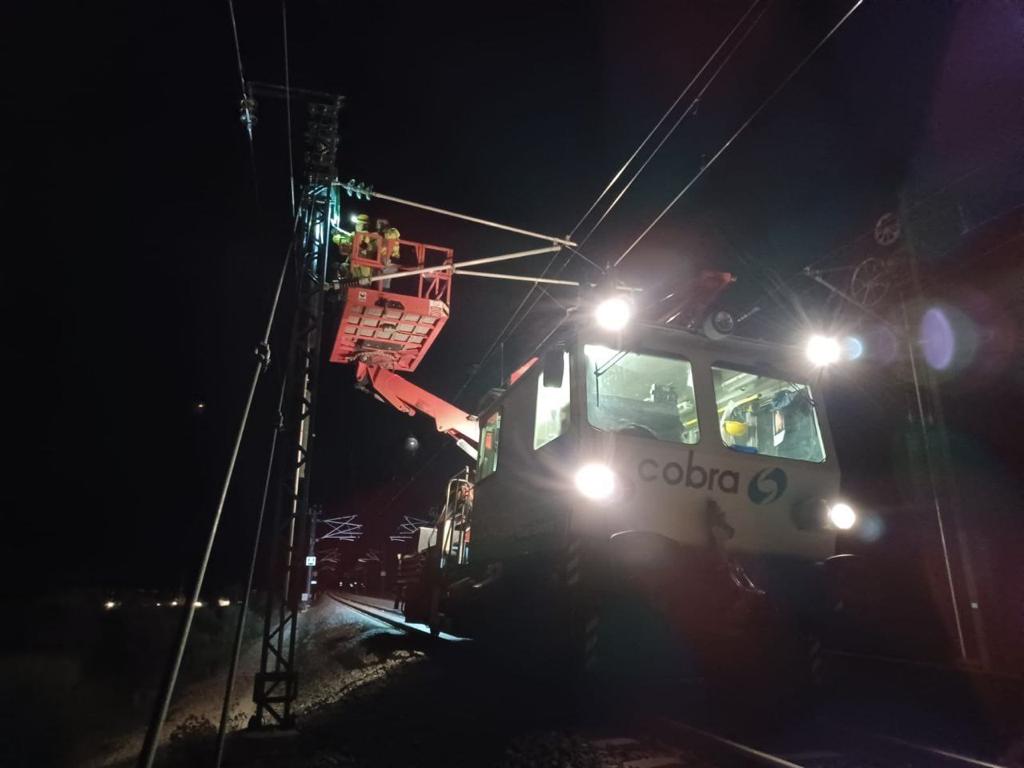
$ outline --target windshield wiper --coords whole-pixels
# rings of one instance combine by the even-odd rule
[[[600,377],[617,364],[630,352],[627,351],[619,351],[601,367],[595,367],[594,373],[595,383],[595,407],[600,407]]]

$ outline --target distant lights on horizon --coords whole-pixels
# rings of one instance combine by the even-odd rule
[[[169,601],[155,601],[151,604],[155,607],[177,607],[188,602],[178,599],[174,599]],[[102,603],[103,609],[108,611],[121,607],[122,603],[117,600],[109,599]],[[215,602],[218,607],[225,608],[231,606],[233,601],[229,598],[225,597],[218,597]],[[202,608],[213,604],[213,601],[196,600],[192,605],[196,608]],[[240,605],[242,601],[238,601]]]

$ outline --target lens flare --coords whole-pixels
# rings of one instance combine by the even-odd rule
[[[860,338],[853,336],[848,336],[843,340],[844,354],[847,360],[857,360],[864,354],[864,343]]]
[[[934,369],[942,371],[948,369],[953,360],[956,349],[956,340],[952,325],[946,313],[938,307],[932,307],[924,312],[921,322],[920,331],[920,341],[925,359],[928,365]]]

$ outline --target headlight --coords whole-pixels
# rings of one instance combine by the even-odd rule
[[[837,503],[828,508],[828,518],[830,523],[835,527],[841,530],[848,530],[853,527],[857,520],[857,516],[854,510],[848,504],[842,503]]]
[[[609,331],[621,331],[629,322],[632,315],[632,307],[628,300],[618,295],[602,300],[595,309],[595,319],[599,327]]]
[[[596,501],[606,500],[612,496],[616,488],[616,476],[608,466],[598,463],[590,463],[582,466],[576,473],[574,479],[577,490],[586,498]]]
[[[808,359],[814,366],[823,367],[838,362],[841,356],[841,347],[837,339],[820,335],[814,335],[808,341],[805,350]]]

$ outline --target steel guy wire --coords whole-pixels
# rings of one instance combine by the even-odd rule
[[[170,703],[176,684],[195,613],[196,604],[199,600],[211,554],[217,533],[259,380],[270,363],[269,342],[280,299],[285,278],[295,245],[295,232],[300,218],[297,213],[293,222],[291,238],[279,272],[275,291],[263,336],[257,347],[257,362],[250,384],[220,492],[191,597],[187,604],[172,662],[161,688],[153,718],[148,728],[138,764],[142,768],[151,768],[159,745],[160,734],[168,712]]]
[[[717,151],[699,170],[617,259],[614,266],[618,266],[660,221],[746,129],[803,68],[819,49],[824,46],[854,12],[863,4],[864,0],[856,0],[852,6],[770,94],[762,102]]]

